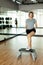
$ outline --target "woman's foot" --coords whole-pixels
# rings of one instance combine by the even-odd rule
[[[30,50],[32,48],[27,47],[26,50]]]

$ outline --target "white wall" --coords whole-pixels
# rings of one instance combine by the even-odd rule
[[[36,9],[43,9],[43,4],[34,4],[30,5],[19,5],[19,10],[24,11],[28,11]]]

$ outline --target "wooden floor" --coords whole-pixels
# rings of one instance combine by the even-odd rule
[[[43,49],[36,49],[37,55],[37,60],[35,61],[32,60],[31,56],[27,54],[28,55],[25,54],[21,57],[23,58],[18,60],[16,54],[16,50],[14,49],[12,49],[8,47],[9,43],[10,42],[2,42],[2,44],[0,46],[0,65],[43,65]],[[7,43],[7,44],[6,45],[6,43]]]

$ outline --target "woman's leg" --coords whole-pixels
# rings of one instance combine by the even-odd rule
[[[36,33],[33,31],[27,35],[28,43],[28,47],[31,48],[32,48],[32,42],[31,37]]]
[[[27,35],[28,43],[28,48],[31,48],[31,38],[30,34]]]

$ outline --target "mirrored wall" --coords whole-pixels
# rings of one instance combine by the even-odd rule
[[[16,27],[15,22],[15,18],[17,18],[18,27],[25,27],[26,20],[28,17],[28,12],[18,11],[14,10],[16,11],[8,11],[4,12],[1,16],[0,14],[0,25],[13,25],[10,27]],[[37,9],[32,11],[34,11],[34,17],[37,21],[38,23],[38,27],[43,27],[43,9]]]

